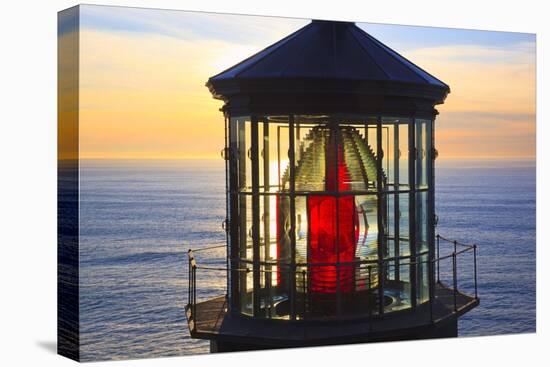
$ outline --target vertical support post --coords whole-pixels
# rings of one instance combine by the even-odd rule
[[[253,314],[256,318],[260,316],[260,293],[261,289],[260,258],[260,217],[259,194],[259,154],[258,131],[258,121],[256,116],[252,116],[251,121],[251,166],[252,184],[252,237],[253,259],[253,272],[252,276],[253,280]]]
[[[474,244],[473,246],[474,262],[474,281],[475,297],[477,300],[478,296],[477,277],[477,245]]]
[[[433,322],[434,320],[433,317],[433,306],[435,298],[435,286],[432,281],[432,276],[434,272],[434,260],[432,259],[428,259],[429,271],[428,269],[430,276],[430,295],[429,299],[430,313],[430,322],[434,323]]]
[[[224,114],[224,119],[225,133],[224,140],[225,148],[224,146],[223,156],[225,167],[225,183],[226,205],[226,217],[224,222],[225,226],[224,229],[226,237],[226,299],[228,300],[230,292],[230,230],[227,225],[230,217],[230,198],[229,185],[230,167],[229,158],[230,156],[228,152],[230,151],[229,132],[229,119],[227,115],[228,114]]]
[[[278,186],[277,191],[279,191],[282,189],[281,172],[281,145],[280,143],[281,139],[280,135],[281,127],[277,125],[277,163],[278,181]]]
[[[395,259],[394,268],[394,278],[396,282],[400,282],[400,264],[398,259],[400,256],[400,221],[399,198],[400,179],[399,172],[400,159],[399,138],[399,122],[394,123],[394,191],[395,191],[393,204],[394,202],[394,255]]]
[[[290,251],[290,267],[289,271],[290,275],[289,280],[289,286],[290,320],[296,320],[296,221],[295,198],[295,130],[294,115],[289,115],[289,177],[290,175],[289,184],[289,189],[290,203],[289,207],[290,211],[290,238],[291,242]]]
[[[339,317],[342,312],[341,282],[340,246],[339,242],[340,238],[340,185],[338,177],[339,177],[339,152],[340,148],[339,123],[336,119],[331,120],[331,134],[333,138],[334,159],[332,163],[333,167],[328,168],[334,171],[334,181],[335,201],[336,199],[335,207],[336,213],[335,217],[336,223],[336,242],[335,246],[336,250],[336,312]]]
[[[435,116],[430,120],[425,121],[426,130],[425,130],[426,138],[425,136],[426,166],[426,183],[428,186],[426,211],[427,227],[426,231],[428,244],[428,251],[429,267],[428,271],[429,293],[431,311],[431,315],[433,313],[432,309],[436,294],[435,275],[435,268],[434,264],[435,256],[435,182],[434,177],[435,173],[434,164],[435,166],[434,148],[434,124]],[[430,319],[433,321],[433,314]]]
[[[269,302],[266,306],[267,310],[268,309],[267,313],[267,317],[270,318],[272,317],[272,313],[274,305],[273,304],[273,294],[271,291],[271,287],[273,272],[273,267],[270,267],[270,270],[265,272],[267,273],[266,281],[268,282],[270,291],[268,293]]]
[[[191,294],[192,274],[191,261],[192,251],[190,248],[188,251],[188,305],[191,306],[192,302],[191,298],[192,292]]]
[[[247,163],[246,134],[246,121],[243,117],[236,120],[237,128],[237,134],[238,148],[236,153],[238,158],[238,174],[235,189],[235,194],[238,199],[238,209],[236,217],[239,221],[236,230],[238,241],[237,243],[236,256],[233,261],[237,269],[241,269],[241,259],[247,259],[247,243],[248,239],[247,226],[247,202],[246,195],[239,190],[245,191],[247,185],[246,168]],[[242,309],[243,298],[243,293],[247,293],[247,273],[237,271],[238,276],[237,295],[234,302],[236,310]]]
[[[455,239],[453,242],[454,247],[453,258],[453,289],[454,303],[454,307],[455,313],[457,310],[457,299],[456,301],[458,288],[457,271],[457,242]]]
[[[229,259],[230,269],[230,302],[228,302],[228,307],[230,312],[234,312],[240,307],[239,294],[239,272],[235,270],[239,268],[238,258],[239,256],[239,222],[237,218],[239,218],[239,200],[238,196],[239,178],[239,171],[238,167],[239,163],[238,130],[238,120],[229,118],[228,122],[229,132],[229,222],[229,250],[227,254]]]
[[[385,227],[383,222],[384,220],[382,210],[383,206],[381,201],[385,199],[382,176],[383,171],[382,168],[382,157],[384,153],[382,147],[382,120],[381,116],[377,116],[376,136],[377,146],[377,158],[376,162],[377,168],[377,203],[378,245],[377,253],[378,257],[378,291],[379,315],[383,317],[384,309],[384,283],[385,273],[383,268],[386,242],[384,237],[385,233]]]
[[[409,122],[409,139],[408,143],[409,153],[409,229],[409,243],[411,256],[410,263],[415,265],[410,266],[411,301],[411,307],[415,308],[417,304],[417,259],[416,236],[416,207],[415,203],[416,195],[416,168],[417,152],[415,143],[416,139],[415,129],[417,121],[414,115]]]
[[[389,158],[390,154],[389,149],[390,151],[390,127],[388,126],[384,127],[381,128],[386,131],[386,147],[388,156],[386,160],[386,174],[389,175],[390,169],[390,162]]]
[[[369,297],[368,298],[369,318],[369,328],[371,332],[372,330],[372,317],[373,307],[374,305],[370,303],[373,299],[372,294],[372,290],[371,275],[372,277],[371,265],[368,265],[368,285],[369,283],[368,289],[369,287],[368,293]]]
[[[304,268],[302,271],[302,279],[303,299],[303,310],[302,319],[305,320],[306,316],[307,309],[306,302],[307,296],[306,277],[306,271]]]
[[[269,142],[270,137],[269,134],[269,123],[267,117],[264,117],[263,126],[263,154],[261,155],[263,159],[263,173],[264,177],[263,182],[264,189],[263,204],[264,249],[264,261],[268,264],[271,260],[270,252],[271,246],[270,219],[270,203],[271,197],[268,193],[271,191],[270,186],[270,155],[269,153],[270,149]],[[269,298],[269,307],[266,305],[267,310],[271,305],[271,297],[272,287],[270,279],[272,267],[271,265],[265,265],[264,270],[265,291]]]
[[[277,124],[277,133],[276,137],[277,143],[277,185],[276,192],[281,192],[282,188],[281,173],[281,128],[282,127]],[[276,279],[280,279],[282,276],[282,268],[280,265],[276,265],[278,266],[275,266],[276,272],[275,277],[276,275]],[[271,307],[273,307],[272,296],[271,298]]]
[[[194,323],[195,329],[197,326],[197,322],[196,303],[196,266],[192,260],[192,271],[193,287],[193,291],[192,300],[193,298],[192,305],[192,315]]]

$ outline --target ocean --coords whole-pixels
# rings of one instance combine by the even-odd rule
[[[80,181],[80,320],[81,359],[85,361],[186,355],[209,352],[209,344],[205,341],[190,339],[184,313],[187,294],[187,250],[225,244],[225,234],[221,225],[225,217],[225,174],[223,161],[153,161],[85,161],[81,162]],[[536,212],[536,171],[534,161],[438,161],[436,168],[436,211],[439,218],[437,232],[446,237],[478,245],[478,285],[481,304],[459,320],[459,336],[469,336],[535,332],[536,276],[535,216]],[[225,293],[225,279],[200,278],[199,300]],[[223,262],[226,252],[222,248],[203,261],[213,264]],[[463,286],[472,288],[472,282],[466,279]]]

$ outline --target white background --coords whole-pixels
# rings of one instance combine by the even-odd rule
[[[0,361],[3,366],[22,365],[70,365],[76,363],[55,354],[56,327],[56,49],[56,12],[78,3],[64,0],[33,1],[3,0],[0,12],[0,157]],[[283,364],[340,366],[350,363],[366,366],[381,364],[393,366],[412,361],[412,365],[439,366],[487,365],[522,366],[547,363],[550,345],[548,315],[549,258],[547,245],[549,196],[545,189],[548,184],[549,135],[548,118],[549,17],[543,1],[476,1],[462,0],[416,1],[412,0],[360,1],[305,1],[199,0],[179,1],[97,0],[96,4],[120,5],[296,17],[514,31],[537,33],[537,159],[537,258],[537,334],[413,342],[406,342],[300,349],[283,351],[239,353],[102,363],[115,366],[238,365],[279,366]]]

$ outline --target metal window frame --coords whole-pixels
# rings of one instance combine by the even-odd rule
[[[236,189],[239,203],[238,216],[239,220],[238,231],[238,251],[237,268],[240,268],[240,258],[246,258],[247,253],[247,197],[240,192],[240,188],[243,180],[246,188],[246,166],[247,162],[246,139],[246,120],[249,116],[237,118],[238,124],[237,135],[238,133],[238,176]],[[239,274],[239,280],[238,284],[239,290],[239,308],[242,314],[242,297],[241,295],[243,287],[245,294],[247,289],[247,273],[242,271],[237,273]],[[245,142],[245,146],[241,146],[241,142]]]
[[[263,156],[261,153],[261,158],[263,158],[264,192],[265,193],[270,191],[270,148],[269,123],[266,117],[262,115],[261,119],[263,126]],[[269,262],[271,258],[270,251],[271,247],[270,218],[270,195],[263,195],[263,215],[264,237],[264,261]],[[265,266],[264,278],[265,288],[270,300],[270,309],[272,306],[272,278],[272,266],[270,265]]]
[[[240,235],[239,231],[241,218],[239,213],[240,203],[242,199],[239,194],[239,160],[240,162],[239,141],[240,117],[233,117],[229,116],[229,152],[230,156],[229,163],[229,191],[230,199],[229,222],[230,252],[229,252],[231,267],[231,298],[229,304],[230,312],[236,313],[240,313],[240,293],[239,291],[241,279],[238,271],[239,265],[238,261],[240,253]]]
[[[230,274],[230,263],[231,255],[230,257],[231,245],[230,228],[228,228],[228,223],[230,216],[231,196],[229,183],[230,179],[230,141],[229,128],[230,120],[228,116],[224,114],[224,147],[223,156],[225,168],[225,187],[226,201],[225,199],[226,207],[226,216],[224,221],[225,227],[224,227],[226,238],[226,298],[228,298],[228,308],[231,308],[231,304],[230,297],[231,293]]]
[[[259,156],[258,127],[258,121],[257,116],[253,115],[250,122],[251,126],[250,130],[251,138],[250,150],[252,185],[252,240],[253,262],[253,315],[256,317],[260,317],[260,293],[261,289],[260,272],[260,234],[259,191]]]
[[[290,214],[290,238],[291,242],[290,251],[290,257],[291,255],[289,270],[289,288],[290,320],[296,320],[296,279],[295,275],[296,271],[296,233],[295,188],[295,127],[294,115],[289,115],[289,153],[288,151],[289,159],[289,184],[290,204],[289,208]]]
[[[400,176],[399,171],[400,161],[399,138],[399,123],[394,123],[394,192],[394,220],[394,257],[399,257],[400,253],[400,221],[399,198],[399,194]],[[396,282],[400,282],[400,265],[397,260],[394,265],[394,278]]]
[[[421,186],[422,178],[424,173],[422,169],[423,165],[422,148],[423,150],[423,133],[422,129],[423,119],[415,119],[415,167],[415,216],[414,214],[415,222],[415,255],[419,255],[422,247],[421,244],[422,223],[421,214],[421,208],[422,206],[420,193],[417,189]],[[423,289],[422,279],[423,273],[423,268],[422,257],[417,257],[416,263],[416,277],[415,281],[416,287],[416,293],[417,305],[419,302]]]
[[[230,156],[226,163],[226,191],[228,206],[226,214],[229,225],[227,236],[228,262],[227,280],[229,307],[232,312],[242,312],[240,303],[242,286],[246,288],[246,273],[237,271],[239,260],[246,249],[247,238],[241,238],[246,234],[247,194],[252,196],[253,290],[253,317],[261,317],[260,301],[261,287],[260,220],[264,223],[264,239],[270,242],[270,195],[276,194],[271,192],[270,181],[270,159],[269,154],[270,134],[268,117],[264,115],[238,116],[233,117],[226,115],[225,138],[226,151]],[[428,198],[427,213],[427,232],[429,267],[429,298],[432,303],[434,296],[434,244],[435,234],[434,217],[435,167],[433,154],[435,129],[435,116],[431,119],[419,119],[415,116],[401,117],[408,120],[408,190],[399,191],[400,179],[400,135],[399,126],[404,123],[383,123],[383,115],[377,115],[376,124],[365,122],[365,134],[374,124],[376,129],[377,192],[367,191],[361,195],[376,195],[378,211],[378,268],[379,273],[378,292],[380,317],[384,314],[384,293],[386,273],[384,259],[388,244],[385,234],[389,210],[394,210],[394,258],[400,258],[400,193],[408,193],[409,201],[409,238],[410,254],[408,258],[412,261],[419,256],[416,195],[420,192],[427,191]],[[290,262],[287,266],[290,273],[288,294],[290,306],[290,320],[296,320],[298,307],[296,299],[296,196],[307,194],[303,192],[296,193],[295,183],[296,163],[296,139],[299,127],[295,120],[295,114],[288,115],[288,128],[289,188],[285,194],[289,196],[290,226]],[[382,143],[384,127],[388,129],[388,143],[391,128],[394,133],[393,162],[386,162],[393,165],[394,190],[387,190],[387,186],[383,179],[384,151]],[[416,133],[421,121],[426,121],[426,162],[427,188],[420,189],[418,183],[421,162],[418,155],[417,140],[421,135]],[[242,179],[246,179],[246,152],[240,144],[247,139],[245,125],[250,122],[250,152],[252,175],[252,193],[241,192],[240,187]],[[410,266],[411,308],[417,308],[419,292],[417,266]],[[342,298],[340,280],[337,274],[337,314],[341,315]],[[281,125],[277,124],[277,155],[279,166],[281,156],[280,147]],[[338,211],[338,198],[349,192],[343,192],[337,184],[334,192],[324,192],[336,196],[336,208]],[[383,202],[390,195],[394,195],[393,207],[384,212]],[[263,166],[264,188],[260,196],[259,173],[261,163]],[[396,261],[394,269],[395,281],[400,281],[400,264]],[[271,243],[265,245],[264,261],[269,263]],[[338,134],[334,134],[334,150],[337,158],[339,146]],[[271,288],[270,273],[265,272],[265,286]],[[341,265],[337,242],[337,258],[336,265],[339,274]],[[335,117],[331,123],[331,127],[338,128],[339,122]],[[260,213],[260,200],[264,200],[264,214]],[[263,154],[261,154],[259,138],[263,138]],[[284,190],[280,177],[277,191]],[[338,160],[334,160],[336,172],[338,172]],[[263,127],[263,134],[259,134],[260,123]],[[336,216],[338,232],[338,214]],[[389,142],[386,150],[390,148]]]
[[[409,182],[409,235],[410,261],[414,262],[417,254],[416,241],[416,220],[415,216],[416,212],[416,160],[417,156],[415,142],[416,125],[417,119],[415,115],[410,117],[409,126],[409,134],[408,138],[409,156],[409,162],[408,160],[409,170],[408,174]],[[411,308],[414,309],[417,307],[417,289],[416,285],[417,281],[417,277],[416,266],[409,266],[411,297]]]
[[[377,253],[378,257],[378,289],[379,315],[383,317],[384,311],[384,290],[385,270],[383,269],[384,265],[384,246],[385,248],[384,234],[385,230],[383,222],[382,202],[385,198],[385,194],[383,193],[382,170],[383,149],[382,148],[382,116],[378,114],[376,126],[377,155],[376,159],[377,169],[377,207],[378,243]]]
[[[428,227],[427,232],[428,239],[429,261],[430,266],[428,270],[429,272],[429,292],[430,314],[430,319],[433,323],[433,304],[435,300],[435,248],[435,157],[434,153],[435,145],[435,114],[428,122],[429,129],[428,136],[430,142],[430,146],[427,150],[427,174],[428,194],[427,223]]]

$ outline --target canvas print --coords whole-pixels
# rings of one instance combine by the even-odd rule
[[[535,62],[536,38],[533,34],[271,17],[85,5],[59,12],[58,55],[58,350],[61,355],[81,361],[160,357],[235,351],[536,332],[535,186]]]

